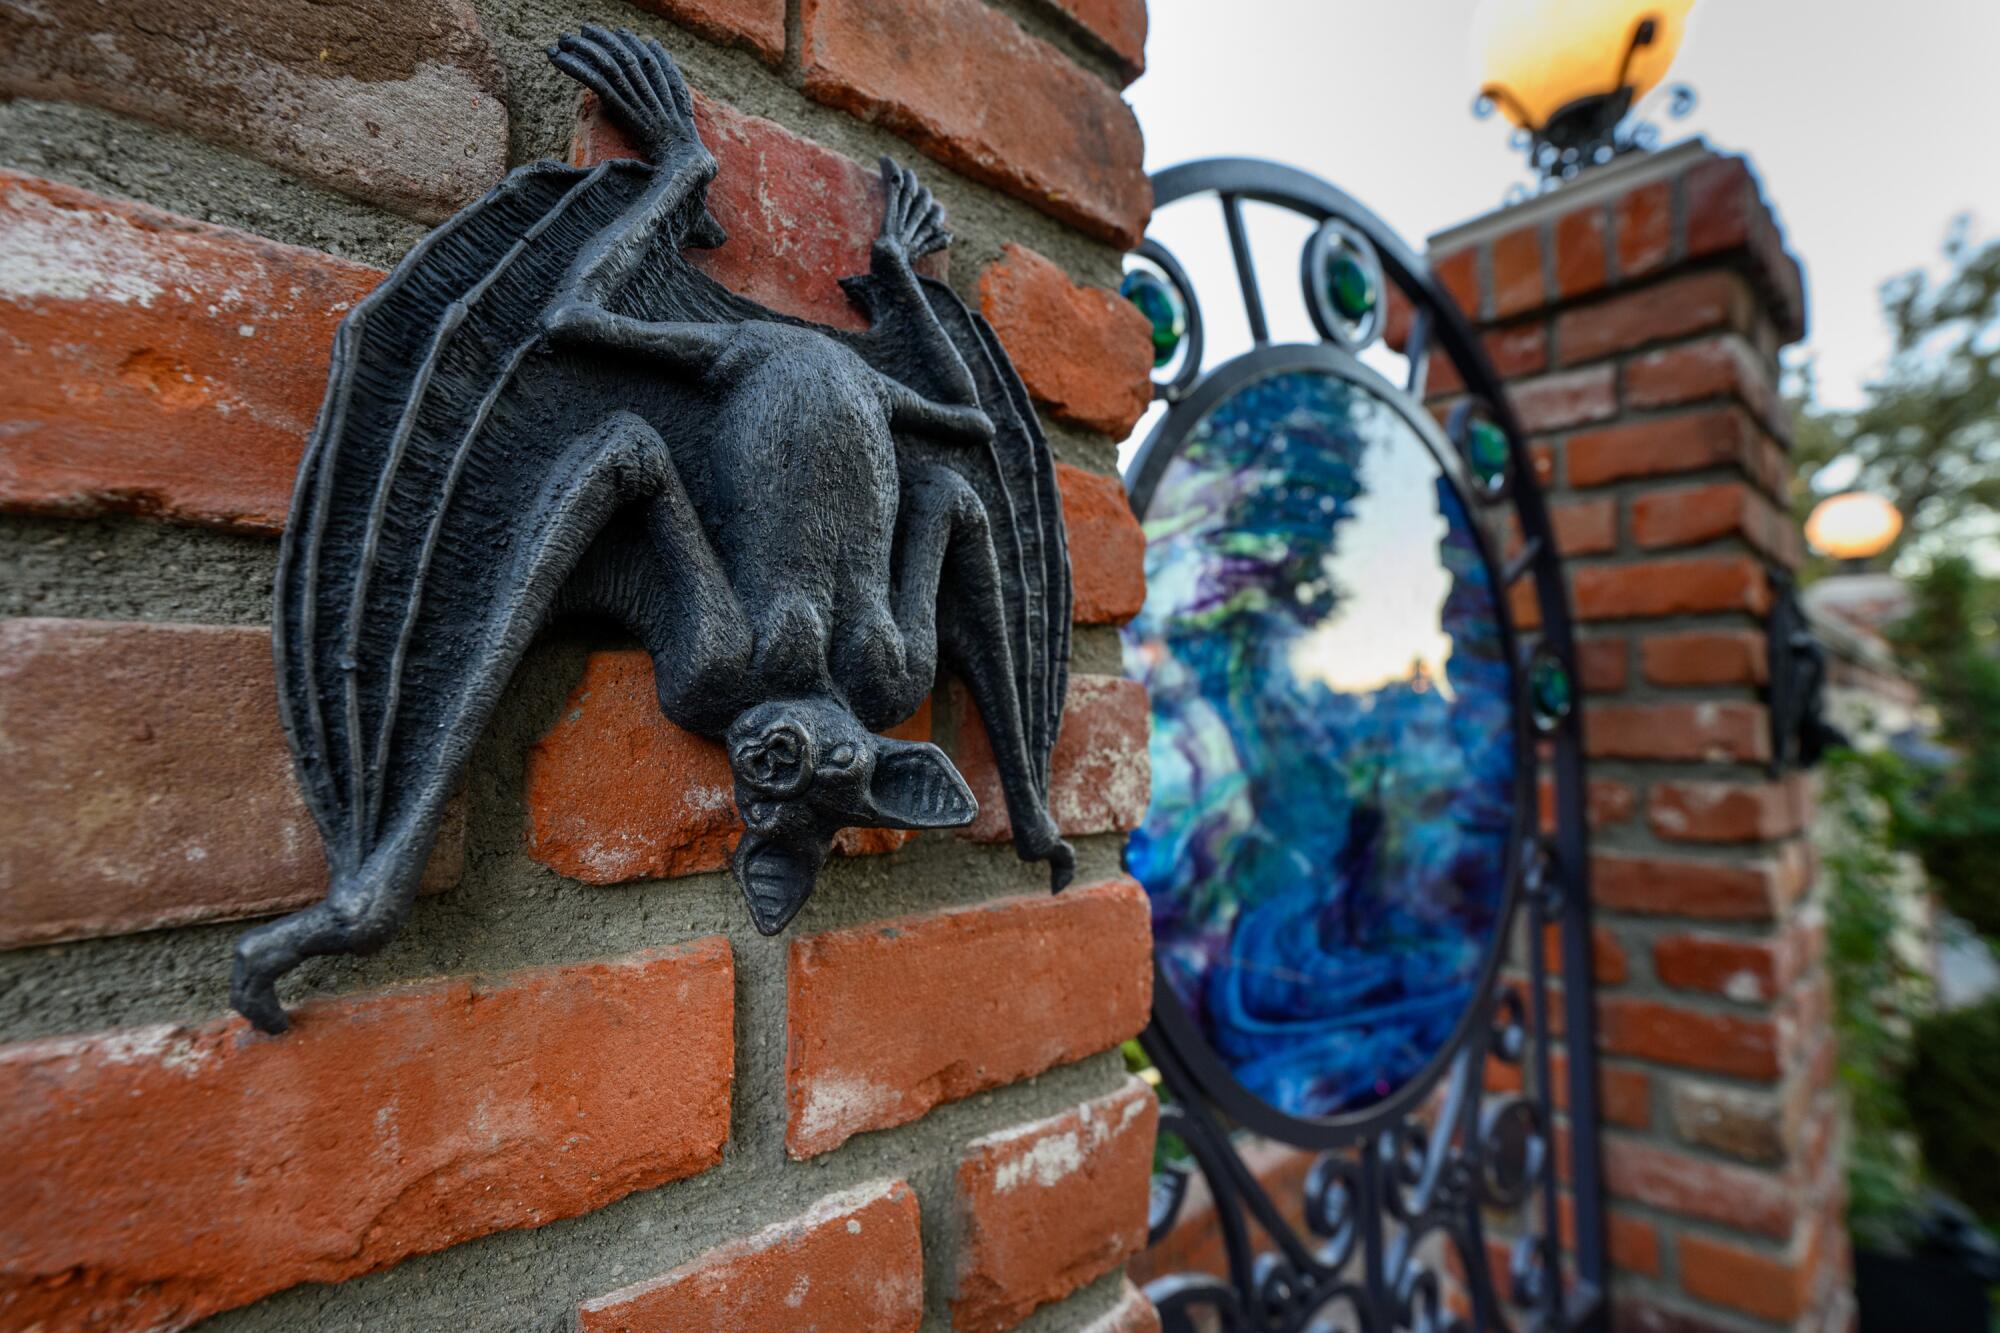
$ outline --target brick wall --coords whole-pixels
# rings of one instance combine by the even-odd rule
[[[1150,976],[1146,904],[1117,857],[1147,798],[1144,698],[1118,677],[1116,629],[1142,602],[1141,540],[1114,475],[1113,446],[1147,403],[1146,325],[1115,293],[1121,248],[1142,233],[1149,206],[1137,128],[1118,91],[1142,66],[1142,0],[374,0],[333,7],[260,0],[108,1],[0,13],[0,688],[0,1128],[0,1327],[298,1329],[1091,1328],[1110,1333],[1158,1325],[1120,1270],[1143,1241],[1154,1104],[1114,1051],[1146,1021]],[[732,239],[700,260],[719,278],[789,313],[852,323],[833,279],[863,268],[876,219],[875,155],[913,161],[954,219],[947,278],[991,319],[1043,411],[1058,455],[1077,584],[1076,684],[1055,762],[1055,811],[1080,852],[1078,887],[1050,899],[1043,869],[1014,859],[979,719],[950,682],[898,734],[931,736],[953,752],[988,811],[965,835],[851,834],[785,936],[756,936],[723,869],[736,828],[721,754],[658,716],[648,659],[631,644],[559,626],[532,651],[477,752],[408,930],[372,958],[314,960],[286,984],[296,1030],[267,1040],[227,1012],[228,948],[245,920],[314,900],[325,870],[276,720],[267,628],[277,535],[337,321],[426,229],[525,160],[615,153],[616,135],[541,58],[543,45],[589,20],[657,35],[684,65],[721,172],[710,203]]]
[[[1797,564],[1800,538],[1785,516],[1789,426],[1776,390],[1778,349],[1803,335],[1802,278],[1746,163],[1697,143],[1608,166],[1563,189],[1432,238],[1437,273],[1479,323],[1536,453],[1567,567],[1585,696],[1602,1090],[1602,1141],[1616,1328],[1656,1333],[1762,1329],[1845,1329],[1849,1320],[1842,1175],[1821,915],[1812,886],[1809,789],[1803,776],[1771,776],[1765,625],[1773,573]],[[1463,386],[1433,377],[1433,404],[1444,409]],[[1526,586],[1516,611],[1532,626],[1538,613]]]

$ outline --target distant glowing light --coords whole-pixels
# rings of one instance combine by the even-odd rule
[[[1650,17],[1654,23],[1654,40],[1634,51],[1625,79],[1635,101],[1662,81],[1682,41],[1692,0],[1484,0],[1473,19],[1472,48],[1481,88],[1505,90],[1496,100],[1500,112],[1517,125],[1531,129],[1544,127],[1558,110],[1581,99],[1612,93],[1618,89],[1620,69],[1638,26]]]
[[[1868,492],[1852,491],[1830,497],[1817,505],[1808,518],[1804,529],[1806,540],[1813,550],[1828,557],[1840,559],[1862,559],[1878,554],[1895,541],[1903,526],[1903,516],[1888,500]]]

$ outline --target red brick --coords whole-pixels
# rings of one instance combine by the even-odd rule
[[[1492,277],[1492,306],[1486,317],[1497,321],[1540,308],[1546,303],[1541,243],[1538,228],[1528,224],[1495,238],[1491,247]]]
[[[0,171],[0,248],[13,257],[0,279],[0,421],[0,504],[11,510],[78,515],[131,511],[274,533],[284,520],[299,455],[323,395],[324,369],[337,321],[379,281],[378,270],[15,173]]]
[[[1048,0],[1052,5],[1095,45],[1106,51],[1114,58],[1124,82],[1128,83],[1138,78],[1145,70],[1144,46],[1148,31],[1148,12],[1144,0]]]
[[[1571,487],[1589,487],[1632,478],[1649,477],[1734,465],[1755,476],[1754,447],[1761,438],[1748,418],[1738,409],[1726,408],[1617,424],[1572,436],[1566,443],[1567,482]]]
[[[1592,933],[1592,979],[1601,986],[1615,986],[1623,983],[1629,976],[1627,956],[1615,932],[1603,925],[1596,925]],[[1559,977],[1564,971],[1560,940],[1561,923],[1551,921],[1544,926],[1544,947],[1550,975]]]
[[[803,138],[772,121],[746,114],[695,90],[693,98],[697,128],[719,164],[707,197],[708,207],[729,237],[718,249],[688,252],[692,263],[717,281],[782,313],[854,330],[866,323],[838,285],[840,277],[866,272],[883,207],[879,172]],[[575,166],[641,155],[615,123],[602,113],[593,94],[583,94],[569,157]],[[919,269],[933,276],[944,274],[947,255],[941,252],[918,262]]]
[[[1112,89],[1004,15],[977,0],[932,0],[918,16],[901,0],[801,0],[801,72],[807,95],[890,129],[954,170],[1010,193],[1059,219],[1122,248],[1137,245],[1151,210],[1151,189],[1143,168],[1141,135],[1134,114]]]
[[[1591,828],[1599,828],[1628,821],[1636,810],[1636,794],[1629,785],[1610,778],[1590,777],[1586,784],[1586,815]],[[1538,785],[1538,800],[1541,827],[1546,831],[1554,828],[1555,800],[1553,783],[1545,777]]]
[[[1799,1205],[1784,1179],[1776,1174],[1683,1153],[1650,1142],[1613,1135],[1606,1137],[1603,1146],[1606,1190],[1613,1197],[1641,1203],[1683,1216],[1724,1225],[1744,1232],[1781,1239],[1789,1236]]]
[[[1621,1333],[1741,1333],[1741,1325],[1725,1316],[1694,1311],[1677,1304],[1664,1304],[1650,1294],[1635,1291],[1615,1295],[1611,1304],[1612,1320],[1610,1327]]]
[[[1799,831],[1806,824],[1808,799],[1802,787],[1784,782],[1744,783],[1687,780],[1654,782],[1648,800],[1648,822],[1657,837],[1671,841],[1692,842],[1742,842],[1775,840]]]
[[[1782,433],[1788,417],[1776,394],[1772,373],[1745,339],[1735,334],[1723,334],[1645,352],[1626,361],[1622,371],[1626,407],[1634,409],[1665,408],[1713,398],[1733,397]]]
[[[1805,1314],[1809,1308],[1813,1265],[1781,1254],[1734,1245],[1693,1232],[1680,1237],[1677,1248],[1682,1287],[1689,1295],[1772,1321],[1790,1323]]]
[[[980,278],[980,305],[1034,400],[1056,417],[1122,440],[1151,403],[1152,348],[1149,322],[1132,303],[1112,291],[1076,285],[1061,268],[1033,250],[1010,242],[1003,246],[1001,260],[984,268]]]
[[[343,6],[299,5],[282,0],[235,0],[227,6],[197,4],[165,6],[146,0],[98,0],[92,4],[14,5],[0,14],[0,96],[86,103],[224,145],[308,180],[432,222],[475,200],[507,170],[508,129],[504,76],[471,5],[459,0],[418,0],[369,6],[364,15]],[[145,272],[132,258],[118,258],[128,273]],[[102,257],[72,252],[67,258],[101,263]],[[241,321],[226,313],[217,323],[228,330]]]
[[[1122,1285],[1119,1301],[1112,1309],[1083,1329],[1081,1333],[1162,1333],[1162,1320],[1158,1311],[1139,1288],[1128,1278]]]
[[[1432,256],[1431,263],[1434,278],[1468,318],[1476,323],[1483,315],[1479,289],[1478,257],[1476,249],[1467,249],[1441,256]]]
[[[1410,301],[1396,285],[1388,283],[1385,293],[1383,340],[1391,350],[1401,353],[1405,352],[1408,337],[1414,321],[1414,308]]]
[[[1800,554],[1800,540],[1792,520],[1746,483],[1730,481],[1650,491],[1635,498],[1632,505],[1632,535],[1639,545],[1653,549],[1696,544],[1727,537],[1738,537],[1784,565],[1796,565]]]
[[[1656,915],[1673,915],[1712,920],[1762,921],[1772,918],[1781,892],[1779,864],[1773,861],[1697,860],[1631,856],[1599,851],[1592,858],[1592,901],[1610,910]]]
[[[1641,186],[1622,195],[1613,205],[1619,273],[1626,280],[1653,272],[1664,264],[1671,252],[1671,182],[1659,181]]]
[[[1763,567],[1749,556],[1704,556],[1654,560],[1638,563],[1579,567],[1574,572],[1572,582],[1573,607],[1578,618],[1585,620],[1655,617],[1704,612],[1741,611],[1761,616],[1769,606],[1769,587]]]
[[[1712,993],[1745,1003],[1773,1000],[1788,977],[1780,964],[1778,945],[1773,940],[1721,935],[1687,933],[1663,936],[1654,941],[1653,958],[1655,976],[1668,987]]]
[[[1548,365],[1547,337],[1548,327],[1543,321],[1525,321],[1488,331],[1483,335],[1482,343],[1497,374],[1507,381],[1542,372]]]
[[[1025,1078],[1115,1045],[1143,1028],[1151,1000],[1150,921],[1145,893],[1131,880],[1119,879],[1053,896],[1037,895],[858,926],[794,940],[790,956],[788,1022],[788,1149],[798,1159],[829,1151],[859,1132],[908,1123],[940,1104]]]
[[[593,652],[557,723],[529,751],[525,771],[526,847],[532,858],[571,878],[595,885],[678,876],[725,869],[743,829],[734,802],[734,780],[720,744],[680,729],[661,715],[650,656],[640,649]],[[839,833],[835,848],[849,855],[887,852],[907,844],[916,834],[897,830],[851,829]],[[927,704],[915,717],[886,733],[902,739],[929,739],[930,710]]]
[[[1600,1061],[1598,1071],[1600,1117],[1607,1123],[1633,1129],[1646,1129],[1650,1122],[1651,1078],[1644,1070]],[[1569,1073],[1565,1054],[1559,1050],[1551,1053],[1552,1100],[1557,1110],[1566,1112],[1570,1104]],[[1487,1069],[1487,1086],[1490,1091],[1519,1092],[1523,1086],[1520,1066],[1490,1060]],[[1559,991],[1551,996],[1551,1004],[1560,1004]]]
[[[1618,544],[1618,512],[1616,499],[1611,497],[1552,500],[1548,509],[1558,552],[1565,557],[1606,553],[1615,550]]]
[[[958,1168],[956,1193],[962,1237],[951,1303],[952,1327],[962,1333],[1001,1333],[1047,1302],[1061,1299],[1122,1264],[1145,1248],[1153,1148],[1158,1116],[1158,1099],[1142,1081],[1129,1078],[1120,1090],[1049,1119],[995,1133],[969,1144]]]
[[[1142,684],[1111,675],[1072,677],[1065,712],[1051,762],[1049,808],[1059,827],[1068,836],[1130,831],[1142,821],[1150,798],[1150,705]],[[1011,837],[1011,824],[985,729],[962,684],[954,682],[951,689],[959,731],[949,751],[980,805],[979,815],[958,835],[979,842],[1002,842]]]
[[[714,1248],[673,1271],[582,1303],[577,1312],[578,1333],[640,1333],[647,1330],[672,1330],[676,1333],[737,1333],[740,1329],[823,1328],[915,1333],[923,1317],[923,1260],[918,1199],[906,1181],[869,1184],[821,1199],[805,1213]]]
[[[334,1282],[496,1231],[539,1226],[717,1166],[728,1134],[733,1061],[733,969],[727,941],[713,937],[659,954],[530,970],[488,981],[452,980],[306,1003],[283,1038],[261,1038],[236,1016],[191,1029],[166,1025],[17,1045],[0,1052],[0,1196],[10,1201],[0,1218],[0,1306],[10,1327],[180,1327],[303,1281]]]
[[[1137,614],[1145,602],[1145,534],[1129,504],[1121,480],[1058,462],[1056,468],[1071,559],[1074,596],[1072,618],[1078,624],[1122,624]]]
[[[1589,294],[1602,288],[1607,283],[1607,250],[1605,212],[1599,205],[1563,214],[1553,226],[1556,290],[1559,298],[1566,300]]]
[[[1749,245],[1754,225],[1763,212],[1755,181],[1741,158],[1715,157],[1694,166],[1685,175],[1682,183],[1688,257],[1694,258]]]
[[[1751,1079],[1775,1079],[1779,1073],[1779,1036],[1775,1021],[1768,1017],[1698,1010],[1627,996],[1605,996],[1599,1000],[1600,1046],[1614,1054]]]
[[[1640,642],[1641,673],[1649,683],[1668,686],[1688,686],[1734,684],[1764,684],[1767,678],[1768,636],[1759,629],[1686,631],[1648,636]]]
[[[1556,318],[1555,335],[1560,364],[1572,365],[1640,347],[1650,343],[1724,329],[1746,329],[1753,306],[1742,278],[1724,271],[1708,271],[1672,278],[1563,312]]]
[[[258,628],[43,619],[0,620],[0,788],[8,793],[8,816],[0,833],[0,948],[258,915],[306,905],[326,893],[327,871],[318,831],[300,796],[278,717],[269,634]],[[434,889],[457,882],[463,861],[463,805],[452,804],[424,883]]]
[[[783,59],[786,44],[784,0],[636,0],[640,7],[656,11],[684,27],[712,41],[742,45],[755,52],[768,63],[775,64]]]
[[[1612,1268],[1622,1273],[1633,1273],[1656,1278],[1661,1274],[1661,1245],[1658,1227],[1650,1219],[1612,1207],[1604,1212],[1607,1245]],[[1574,1195],[1565,1190],[1558,1198],[1560,1237],[1564,1248],[1575,1251]]]
[[[1727,763],[1768,761],[1770,750],[1770,720],[1765,707],[1747,702],[1701,701],[1662,703],[1625,703],[1593,702],[1586,708],[1583,721],[1586,752],[1591,757]]]
[[[1563,430],[1612,418],[1618,411],[1612,366],[1608,363],[1507,384],[1507,395],[1525,431],[1536,434]]]
[[[1627,684],[1629,656],[1626,640],[1616,637],[1595,637],[1576,641],[1575,647],[1577,667],[1583,689],[1588,693],[1614,693],[1623,690]]]

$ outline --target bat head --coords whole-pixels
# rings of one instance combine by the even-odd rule
[[[935,745],[890,739],[868,732],[845,706],[827,697],[770,701],[744,711],[729,727],[725,739],[734,776],[736,801],[747,828],[731,863],[759,932],[770,936],[783,929],[807,899],[838,830],[845,827],[928,829],[964,826],[977,815],[977,802],[955,767]]]

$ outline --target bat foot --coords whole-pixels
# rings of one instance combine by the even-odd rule
[[[1076,858],[1073,847],[1066,841],[1058,838],[1044,857],[1049,866],[1051,894],[1060,894],[1074,879]]]
[[[879,160],[885,198],[885,209],[880,232],[875,242],[876,249],[909,262],[947,247],[952,238],[947,226],[943,209],[913,173],[885,155]]]
[[[289,1019],[275,991],[275,974],[257,967],[247,955],[255,946],[247,939],[238,945],[233,965],[230,992],[231,1006],[261,1032],[274,1035],[288,1031]]]

